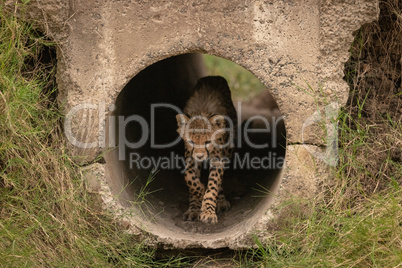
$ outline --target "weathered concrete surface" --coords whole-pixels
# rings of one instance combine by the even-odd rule
[[[352,33],[362,25],[376,19],[379,11],[376,0],[339,1],[322,0],[288,1],[183,1],[178,0],[165,2],[151,1],[91,1],[32,0],[27,9],[27,19],[35,20],[52,37],[59,43],[58,54],[57,78],[59,90],[59,100],[67,113],[71,131],[67,135],[72,155],[77,156],[77,162],[86,163],[90,162],[105,149],[105,120],[119,93],[132,78],[147,66],[170,56],[192,52],[201,52],[215,55],[234,61],[254,73],[271,91],[281,111],[285,115],[287,146],[286,166],[275,204],[287,193],[305,197],[315,195],[317,182],[326,176],[325,169],[312,171],[308,168],[312,163],[303,144],[325,146],[318,128],[312,126],[304,128],[303,124],[318,109],[323,110],[327,103],[339,101],[342,106],[348,97],[348,88],[343,79],[343,64],[348,60],[348,50],[353,38]],[[136,230],[149,228],[153,242],[178,247],[224,247],[238,248],[248,245],[248,234],[262,229],[272,216],[267,204],[262,204],[252,220],[239,223],[246,229],[238,228],[234,233],[214,234],[208,237],[194,235],[194,240],[187,238],[179,239],[177,232],[158,232],[158,225],[146,225],[146,219],[132,225]],[[107,192],[124,185],[124,181],[112,182],[105,179],[103,183]],[[17,10],[13,1],[6,1],[8,10]],[[112,200],[105,200],[106,204],[113,204]],[[107,187],[107,182],[114,184]]]
[[[38,21],[46,31],[60,43],[58,58],[58,81],[61,101],[67,111],[78,104],[89,103],[96,105],[104,103],[106,108],[113,103],[117,95],[127,82],[142,69],[161,59],[178,54],[197,51],[216,55],[233,61],[247,68],[265,83],[276,99],[282,112],[286,117],[288,143],[320,143],[316,138],[309,139],[308,132],[301,138],[302,123],[317,109],[316,100],[319,105],[323,103],[322,99],[315,100],[313,96],[322,90],[326,102],[338,101],[342,104],[347,100],[348,88],[343,78],[343,65],[348,58],[348,50],[353,38],[352,33],[362,25],[376,19],[379,10],[377,1],[372,0],[348,1],[326,1],[322,0],[296,1],[183,1],[156,2],[150,1],[79,1],[35,0],[30,5],[28,15]],[[93,107],[87,112],[76,118],[73,129],[74,137],[83,142],[94,143],[87,149],[71,148],[75,155],[86,156],[82,161],[90,161],[100,152],[99,143],[98,114]],[[312,92],[308,92],[307,82],[312,88]],[[93,126],[87,131],[87,125]],[[9,6],[15,1],[8,1]]]

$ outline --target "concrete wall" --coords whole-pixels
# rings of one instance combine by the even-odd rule
[[[318,183],[327,176],[326,165],[321,162],[314,164],[315,160],[310,152],[324,149],[326,145],[322,138],[323,132],[316,126],[303,127],[318,109],[325,111],[326,104],[337,101],[342,106],[346,102],[349,90],[343,79],[344,64],[348,59],[348,50],[353,39],[352,34],[363,24],[376,19],[379,11],[377,0],[358,0],[332,1],[328,0],[282,1],[179,1],[117,1],[37,0],[31,2],[26,14],[27,19],[36,20],[45,32],[59,43],[58,52],[57,80],[59,88],[59,100],[63,105],[66,113],[77,110],[71,121],[71,132],[68,136],[87,144],[89,148],[79,148],[68,142],[72,155],[78,156],[77,162],[89,163],[104,150],[105,124],[110,105],[114,104],[118,95],[129,81],[143,69],[167,57],[192,52],[199,52],[216,55],[232,61],[246,68],[258,77],[267,87],[275,98],[282,113],[285,117],[287,143],[285,168],[275,203],[290,192],[298,197],[314,196],[318,189]],[[246,244],[247,236],[256,231],[265,230],[272,213],[267,210],[261,213],[261,219],[247,227],[246,231],[231,235],[226,241],[219,238],[205,242],[179,242],[168,236],[155,235],[154,241],[180,247],[227,247],[238,248]],[[14,9],[14,1],[6,1],[7,8]],[[81,108],[87,105],[87,109],[77,109],[77,104]]]

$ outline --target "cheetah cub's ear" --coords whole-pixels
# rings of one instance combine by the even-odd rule
[[[182,114],[178,114],[177,113],[176,118],[178,124],[178,128],[177,131],[180,135],[182,138],[184,135],[184,134],[187,122],[189,121],[189,119],[186,115]]]
[[[220,115],[216,115],[212,116],[209,120],[209,121],[211,124],[213,128],[225,128],[225,120],[224,116]]]

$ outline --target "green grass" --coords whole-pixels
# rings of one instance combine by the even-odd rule
[[[232,93],[232,97],[236,100],[241,100],[246,101],[257,95],[266,89],[263,83],[258,79],[250,72],[239,65],[227,60],[212,55],[208,55],[204,54],[204,61],[208,71],[208,75],[216,75],[223,76],[227,80]]]
[[[342,112],[339,121],[341,146],[339,151],[340,163],[334,171],[334,180],[326,182],[324,194],[315,200],[294,200],[278,208],[278,214],[282,211],[291,217],[286,221],[278,222],[283,227],[276,235],[275,239],[264,244],[260,243],[257,251],[252,252],[254,258],[257,262],[270,267],[400,267],[402,262],[402,193],[400,185],[402,180],[402,166],[400,162],[393,161],[390,155],[383,158],[378,157],[374,160],[379,168],[370,170],[367,156],[374,156],[379,152],[372,152],[375,145],[379,151],[389,149],[393,144],[402,142],[402,123],[392,121],[384,122],[387,127],[383,131],[394,134],[389,140],[377,141],[378,133],[371,130],[365,118],[355,119],[347,113]],[[354,127],[349,126],[352,120]],[[372,170],[378,171],[375,175]]]
[[[62,131],[59,126],[63,118],[51,96],[54,89],[48,87],[52,72],[37,63],[27,69],[26,62],[37,62],[41,49],[54,45],[37,33],[33,27],[0,11],[0,251],[0,264],[9,267],[69,267],[73,266],[84,267],[186,267],[211,261],[218,267],[223,263],[200,256],[187,257],[183,255],[159,258],[154,250],[146,248],[137,241],[135,236],[127,235],[117,223],[104,211],[98,208],[96,197],[86,192],[82,174],[65,150]],[[368,109],[368,93],[363,92],[358,95],[357,104],[350,106],[339,115],[340,158],[332,180],[325,183],[323,195],[314,200],[290,200],[277,208],[278,212],[288,215],[287,221],[276,222],[280,227],[274,238],[268,241],[256,241],[258,249],[232,252],[225,262],[237,267],[402,267],[402,195],[400,186],[402,177],[402,164],[395,156],[402,140],[402,128],[401,119],[391,114],[380,113],[374,124],[366,115]],[[210,56],[205,56],[211,74],[224,76],[230,81],[235,98],[247,99],[261,92],[265,87],[252,74],[229,62]]]
[[[400,245],[401,195],[400,189],[384,196],[376,196],[363,204],[350,209],[328,208],[325,204],[315,208],[312,214],[306,219],[297,221],[293,227],[281,232],[279,238],[265,246],[260,245],[257,252],[264,263],[272,267],[311,267],[315,266],[324,267],[396,267],[402,263],[402,251]]]
[[[62,119],[57,106],[50,96],[54,89],[48,89],[49,83],[41,78],[52,76],[42,65],[36,65],[26,68],[26,62],[38,62],[37,58],[44,47],[53,45],[37,34],[32,27],[0,11],[0,188],[0,264],[9,267],[39,267],[43,266],[60,267],[76,266],[103,267],[114,266],[155,267],[154,251],[146,249],[131,236],[122,234],[120,227],[103,211],[96,209],[94,198],[86,192],[81,173],[65,151],[62,131],[59,126]],[[180,259],[166,261],[167,266],[179,264]]]

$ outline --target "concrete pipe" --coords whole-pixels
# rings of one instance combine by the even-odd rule
[[[278,188],[284,163],[286,146],[284,125],[276,106],[268,95],[265,99],[260,96],[254,101],[247,103],[237,103],[239,125],[237,147],[229,170],[225,171],[224,180],[225,194],[232,206],[230,210],[218,216],[219,222],[215,225],[202,223],[198,221],[183,221],[183,214],[188,208],[188,190],[184,180],[184,146],[178,135],[175,115],[181,112],[194,87],[197,79],[205,75],[202,55],[193,53],[175,56],[158,62],[146,68],[137,75],[123,88],[116,100],[116,110],[110,118],[116,126],[111,134],[117,142],[115,148],[105,155],[107,182],[111,189],[111,193],[121,203],[126,215],[131,214],[127,219],[132,225],[138,226],[158,237],[165,239],[165,244],[188,247],[225,247],[228,240],[234,240],[255,224],[268,209]]]
[[[262,240],[269,240],[275,232],[272,222],[287,216],[276,209],[288,198],[314,198],[329,176],[328,167],[336,165],[336,113],[347,102],[349,89],[343,78],[344,64],[349,57],[348,51],[353,40],[353,33],[363,25],[376,19],[379,13],[378,0],[238,1],[187,1],[175,0],[162,3],[158,1],[81,1],[31,0],[24,9],[24,18],[35,22],[57,45],[57,67],[58,99],[66,116],[65,128],[67,145],[71,156],[86,167],[86,178],[91,190],[99,194],[102,206],[113,214],[128,231],[139,236],[148,245],[175,248],[201,247],[208,248],[228,247],[234,249],[251,247],[255,236]],[[235,62],[253,73],[269,90],[283,115],[286,128],[286,149],[282,147],[255,150],[244,145],[238,154],[261,157],[273,152],[278,157],[286,154],[284,167],[280,170],[250,169],[242,168],[226,172],[224,187],[233,205],[232,210],[220,216],[218,225],[211,227],[181,220],[187,201],[187,193],[180,171],[176,169],[162,168],[152,177],[152,167],[143,161],[141,169],[131,165],[130,156],[148,160],[182,154],[182,144],[178,143],[170,148],[153,148],[149,143],[153,138],[156,144],[164,144],[175,139],[174,109],[157,106],[153,121],[148,107],[158,103],[170,103],[181,110],[196,80],[204,74],[198,63],[196,52],[214,55]],[[248,103],[239,114],[243,121],[255,115],[268,116],[262,96],[260,103]],[[250,139],[256,143],[269,142],[268,136],[250,132]],[[5,1],[4,7],[14,13],[21,7],[12,1]],[[133,146],[152,130],[142,146]],[[257,120],[250,126],[261,130],[261,123]],[[93,163],[103,155],[106,162]],[[159,122],[151,127],[151,121]],[[143,120],[136,118],[137,113]]]

